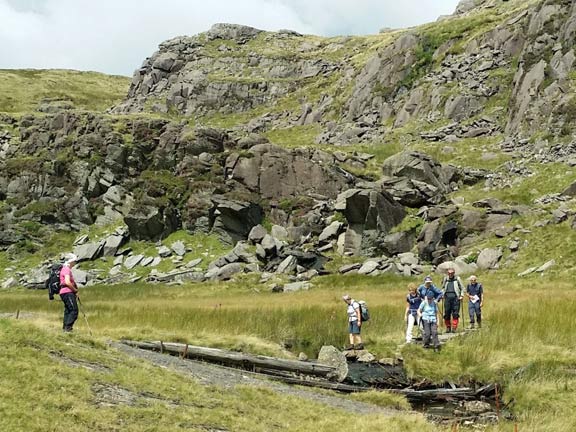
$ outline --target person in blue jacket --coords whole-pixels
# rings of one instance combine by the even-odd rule
[[[430,348],[430,342],[434,344],[434,349],[437,353],[440,349],[440,345],[438,337],[438,333],[439,311],[438,304],[434,298],[434,295],[431,291],[426,294],[426,298],[421,303],[418,310],[418,316],[423,323],[424,331],[423,344],[424,348]]]
[[[475,324],[475,316],[476,318],[479,329],[482,325],[482,317],[481,310],[483,305],[484,297],[484,293],[482,284],[477,281],[477,277],[473,274],[469,279],[470,283],[466,286],[466,292],[468,299],[468,307],[470,319],[470,328],[474,328]]]
[[[431,276],[426,276],[422,285],[419,286],[418,290],[418,294],[422,300],[425,300],[428,293],[432,293],[434,300],[437,302],[441,301],[443,294],[441,290],[434,285]]]

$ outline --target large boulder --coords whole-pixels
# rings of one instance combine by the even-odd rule
[[[227,179],[239,183],[252,192],[260,195],[265,199],[279,199],[313,194],[331,198],[335,198],[339,192],[347,188],[352,179],[344,172],[338,169],[333,162],[333,157],[326,153],[309,149],[288,150],[271,144],[260,144],[251,148],[248,153],[234,153],[227,158],[225,171]]]
[[[407,205],[417,207],[427,203],[437,204],[443,200],[445,195],[451,191],[451,183],[457,173],[454,168],[444,166],[426,154],[412,151],[406,151],[392,156],[385,160],[382,166],[383,174],[392,180],[385,181],[385,185],[389,188],[390,193],[401,200]]]
[[[492,269],[497,268],[499,262],[502,257],[503,252],[501,248],[488,248],[483,250],[482,250],[478,256],[476,263],[479,269],[485,270],[488,269]]]
[[[349,225],[345,235],[344,253],[351,254],[372,254],[384,251],[383,242],[390,229],[400,223],[405,216],[405,209],[394,200],[392,196],[385,191],[373,189],[349,189],[338,196],[335,209],[343,213]]]
[[[178,211],[171,207],[167,207],[161,208],[153,206],[140,206],[132,208],[128,215],[124,217],[124,222],[128,227],[131,238],[137,240],[148,240],[155,241],[163,239],[180,227],[180,219]]]
[[[232,201],[222,196],[214,195],[212,199],[213,206],[209,213],[211,231],[217,233],[223,242],[234,244],[239,241],[247,239],[248,235],[254,226],[258,225],[262,222],[264,215],[262,208],[258,204],[239,201]]]
[[[345,380],[348,374],[348,365],[347,360],[343,353],[337,349],[333,346],[322,346],[318,355],[318,362],[325,365],[334,367],[335,371],[331,378],[339,382],[341,382]]]

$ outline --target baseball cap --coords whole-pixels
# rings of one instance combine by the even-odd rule
[[[426,278],[425,276],[424,283],[430,282],[430,283],[432,282],[432,278],[429,276],[427,276]]]
[[[343,295],[342,298],[344,300],[349,300],[351,299],[350,295],[346,294],[347,295]]]

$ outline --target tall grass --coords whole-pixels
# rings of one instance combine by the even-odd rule
[[[14,432],[27,431],[36,432],[69,430],[76,431],[119,431],[136,432],[147,431],[214,430],[264,432],[272,430],[299,431],[333,431],[346,422],[350,414],[323,404],[277,393],[263,387],[231,386],[227,389],[202,385],[186,377],[125,356],[101,343],[78,335],[70,336],[43,331],[36,326],[0,319],[0,430]],[[426,424],[420,415],[398,413],[390,416],[376,414],[359,416],[355,420],[356,426],[364,429],[413,430],[434,431],[434,427]]]
[[[347,291],[356,298],[367,300],[373,317],[362,330],[368,348],[379,357],[387,357],[400,352],[409,375],[434,381],[484,382],[499,381],[505,388],[505,401],[514,400],[513,408],[523,427],[519,430],[569,430],[576,418],[572,413],[562,416],[576,400],[572,394],[576,380],[576,340],[571,283],[561,278],[517,280],[504,278],[499,274],[484,274],[479,276],[486,289],[483,329],[447,343],[440,355],[413,345],[399,347],[403,340],[406,279],[392,276],[330,276],[317,279],[313,290],[297,293],[275,294],[264,291],[247,279],[237,282],[174,286],[152,286],[143,284],[91,287],[83,290],[82,299],[91,327],[98,338],[123,338],[172,340],[279,356],[291,356],[303,351],[314,357],[324,343],[342,347],[347,338],[345,305],[340,298]],[[28,311],[37,313],[36,323],[54,330],[60,329],[61,302],[48,303],[45,292],[13,290],[1,294],[0,312]],[[82,334],[86,334],[86,327],[81,316],[76,328]],[[491,430],[511,430],[511,426],[505,424]],[[462,326],[468,321],[465,308]],[[556,429],[545,429],[551,423]]]

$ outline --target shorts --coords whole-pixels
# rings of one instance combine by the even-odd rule
[[[354,321],[349,322],[349,334],[360,334],[361,330],[361,329],[358,325],[356,320]]]

